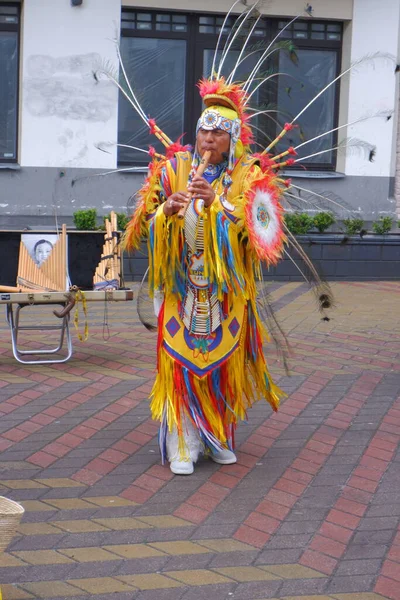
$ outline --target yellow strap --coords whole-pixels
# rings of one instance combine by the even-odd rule
[[[76,329],[78,338],[82,343],[88,339],[89,331],[88,327],[87,310],[87,300],[85,295],[82,290],[77,290],[75,295],[76,307],[74,315],[74,325]],[[82,336],[79,331],[79,302],[83,303],[82,304],[82,308],[85,319],[84,331],[84,335]]]

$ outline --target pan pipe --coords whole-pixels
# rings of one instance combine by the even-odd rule
[[[106,218],[105,223],[106,233],[100,262],[96,269],[93,280],[93,286],[95,290],[106,289],[118,289],[121,285],[121,250],[119,242],[119,234],[117,226],[117,218],[116,214],[113,210],[110,214],[110,219]]]
[[[11,292],[48,291],[46,292],[65,291],[67,288],[67,279],[68,275],[67,266],[67,245],[66,226],[64,223],[61,233],[53,246],[51,253],[44,263],[39,267],[29,253],[24,243],[20,243],[17,280],[15,289],[9,286],[0,286],[0,291]]]

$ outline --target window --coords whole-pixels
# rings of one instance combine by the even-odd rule
[[[19,51],[19,7],[16,5],[6,5],[0,4],[0,162],[16,162],[17,158],[17,129],[18,107],[18,77],[19,61],[18,57]]]
[[[340,55],[342,32],[341,24],[309,21],[293,23],[282,32],[284,39],[292,39],[296,47],[297,64],[293,64],[285,53],[279,53],[279,71],[286,74],[278,78],[277,105],[282,114],[286,115],[286,120],[291,121],[312,99],[317,93],[335,79],[339,72],[341,59]],[[281,152],[288,146],[296,146],[304,141],[311,140],[324,132],[328,132],[337,126],[338,118],[339,85],[331,85],[304,113],[299,120],[298,127],[289,132],[277,147]],[[333,132],[303,146],[298,151],[299,157],[311,157],[300,164],[315,169],[334,169],[336,161],[336,151],[318,153],[336,145],[337,135]],[[282,29],[288,21],[278,21],[278,29]]]
[[[183,143],[191,143],[194,138],[196,121],[201,111],[201,100],[196,90],[196,83],[204,73],[210,73],[214,50],[225,18],[218,15],[203,15],[173,12],[124,10],[122,14],[121,49],[125,67],[145,113],[156,119],[159,126],[175,141],[185,131]],[[275,54],[269,65],[263,64],[263,71],[271,68],[286,75],[272,78],[268,84],[258,89],[253,98],[255,105],[277,111],[253,119],[257,134],[257,142],[266,147],[269,140],[274,138],[286,122],[291,120],[309,102],[312,97],[339,73],[342,27],[340,23],[308,21],[296,21],[284,30],[288,21],[264,18],[259,20],[252,33],[252,55],[239,65],[234,78],[239,80],[245,78],[256,63],[262,51],[279,31],[283,30],[281,40],[294,42],[298,61],[293,62],[285,50]],[[279,149],[298,144],[336,126],[338,117],[338,86],[334,85],[301,116],[300,126],[287,134]],[[150,144],[161,150],[145,124],[129,105],[128,101],[121,95],[119,107],[119,143],[145,149]],[[333,151],[308,159],[303,164],[314,169],[335,169],[335,155]],[[119,147],[119,164],[147,164],[148,158],[138,150]],[[334,133],[303,146],[301,156],[308,156],[333,145],[337,139]],[[240,53],[241,47],[239,41],[233,45],[223,68],[223,74],[229,74]],[[223,44],[233,27],[234,18],[228,18],[222,34]]]

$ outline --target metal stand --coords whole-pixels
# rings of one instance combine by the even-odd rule
[[[6,316],[11,332],[12,348],[15,359],[19,362],[25,364],[41,364],[62,363],[68,361],[72,355],[72,341],[69,326],[69,312],[59,320],[57,317],[58,325],[20,325],[20,310],[32,304],[16,304],[14,309],[12,303],[7,303]],[[37,350],[23,350],[18,347],[18,338],[19,332],[28,330],[41,331],[60,331],[58,346],[45,349]],[[56,358],[51,356],[63,350],[65,340],[67,355],[62,358]],[[26,356],[41,356],[51,357],[47,358],[32,360],[23,358]],[[62,305],[65,309],[66,303],[59,302],[56,304]]]
[[[0,304],[6,304],[7,318],[11,333],[13,354],[17,361],[24,364],[41,364],[62,363],[67,361],[71,358],[73,349],[71,336],[69,328],[69,314],[76,302],[83,301],[83,293],[85,302],[100,302],[107,303],[133,300],[134,295],[132,289],[106,290],[94,290],[81,292],[75,288],[67,292],[22,292],[0,293]],[[59,342],[57,346],[41,350],[23,350],[18,347],[18,333],[25,330],[43,331],[51,330],[60,332]],[[58,311],[52,310],[58,321],[56,325],[20,325],[20,311],[27,306],[36,306],[44,304],[58,305],[63,308]],[[65,347],[67,354],[64,358],[56,358],[51,356],[61,351]],[[25,360],[24,356],[36,356],[47,356],[41,360]]]

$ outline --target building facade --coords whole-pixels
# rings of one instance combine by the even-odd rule
[[[195,85],[205,69],[209,69],[224,15],[231,8],[229,0],[51,0],[0,1],[0,227],[9,228],[50,226],[56,218],[71,224],[73,211],[95,207],[99,215],[130,210],[132,194],[138,189],[146,171],[146,154],[125,146],[145,148],[154,143],[146,128],[109,80],[96,75],[103,65],[118,70],[115,40],[119,40],[124,63],[145,110],[174,140],[185,132],[184,143],[193,141],[195,123],[201,107]],[[399,77],[394,70],[400,54],[400,3],[396,0],[317,0],[308,4],[301,0],[270,0],[253,32],[254,55],[282,30],[281,40],[286,44],[267,67],[284,74],[272,77],[270,84],[258,92],[257,102],[272,112],[259,120],[259,142],[275,135],[278,128],[349,65],[367,55],[371,57],[324,93],[300,119],[300,126],[289,141],[293,145],[365,116],[371,117],[310,143],[302,156],[317,155],[304,161],[304,167],[286,173],[303,187],[336,198],[338,202],[367,220],[400,213]],[[327,148],[341,146],[348,138],[368,141],[368,147],[356,144],[346,153],[334,150],[318,154]],[[235,45],[225,67],[230,70],[241,49]],[[251,1],[243,0],[235,6],[239,12]],[[377,149],[372,162],[368,159],[372,145]],[[238,76],[245,76],[245,64],[238,70]],[[299,14],[300,18],[288,27],[288,22]],[[119,167],[125,171],[105,175]],[[231,20],[225,24],[229,34]]]

